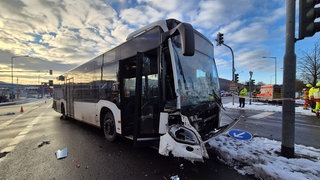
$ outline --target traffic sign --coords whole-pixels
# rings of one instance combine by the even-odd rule
[[[237,89],[237,85],[233,80],[229,85],[229,90],[232,91],[236,91]]]
[[[230,135],[230,136],[236,139],[243,140],[248,140],[252,139],[252,135],[250,133],[243,130],[235,129],[231,130],[227,133]]]

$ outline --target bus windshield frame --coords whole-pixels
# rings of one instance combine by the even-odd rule
[[[186,106],[191,106],[200,104],[206,102],[210,101],[213,93],[218,94],[219,90],[219,81],[216,66],[213,55],[213,45],[195,31],[195,40],[196,48],[194,56],[183,56],[181,52],[181,45],[178,38],[173,38],[173,45],[177,76],[178,85],[177,89],[180,96],[180,101],[181,107]]]

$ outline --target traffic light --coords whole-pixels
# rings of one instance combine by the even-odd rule
[[[235,82],[238,83],[239,79],[239,74],[235,74]]]
[[[217,45],[220,46],[218,45],[224,44],[223,35],[223,34],[219,32],[217,35],[216,42],[217,40]]]
[[[314,7],[319,4],[320,4],[320,0],[299,0],[299,39],[304,39],[305,37],[309,37],[314,35],[316,32],[320,31],[320,22],[314,22],[319,16],[320,18],[320,7]]]
[[[53,70],[49,70],[49,74],[52,75],[53,74]]]
[[[65,77],[62,75],[60,75],[57,79],[60,81],[65,81]]]
[[[255,84],[255,80],[253,78],[251,81],[251,85],[254,86]]]

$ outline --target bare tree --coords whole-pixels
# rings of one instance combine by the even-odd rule
[[[310,83],[314,86],[316,84],[317,80],[320,75],[320,43],[318,39],[314,44],[313,49],[310,51],[304,51],[302,52],[302,56],[298,58],[298,70],[300,78],[306,83]]]

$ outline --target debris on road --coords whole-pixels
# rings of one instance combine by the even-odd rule
[[[170,180],[180,180],[179,176],[177,175],[173,176],[172,177],[171,175]]]
[[[0,115],[1,116],[14,115],[16,113],[12,112],[7,112],[9,113],[1,114]]]
[[[4,157],[11,152],[8,152],[4,151],[6,152],[1,152],[0,154],[0,158]]]
[[[64,149],[56,151],[56,153],[55,153],[58,160],[61,159],[65,158],[65,156],[66,158],[68,153],[67,148],[64,148]]]
[[[43,141],[42,143],[38,145],[38,148],[43,147],[41,146],[46,145],[50,144],[50,141]]]
[[[184,164],[181,163],[179,167],[182,171],[184,168]]]

